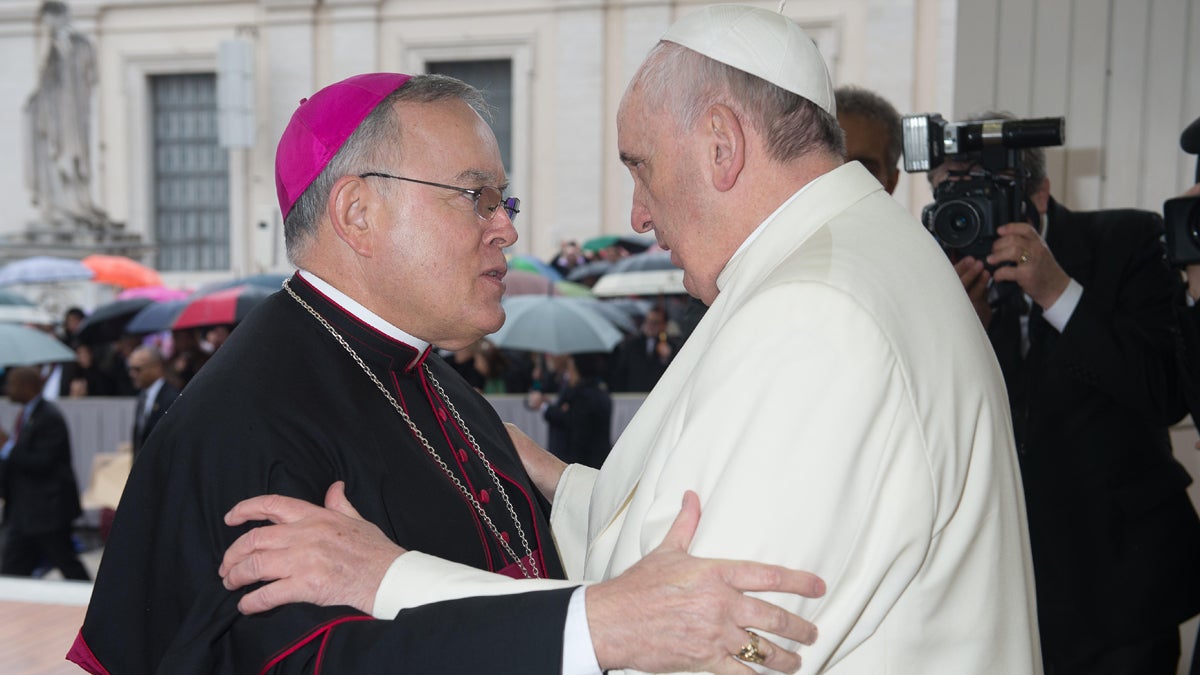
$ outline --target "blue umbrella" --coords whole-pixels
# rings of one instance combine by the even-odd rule
[[[189,301],[185,299],[153,303],[141,309],[125,326],[125,332],[138,335],[165,331],[170,329],[175,320],[187,305]]]
[[[21,283],[42,283],[78,280],[89,280],[93,278],[94,272],[78,260],[48,256],[35,256],[12,262],[0,269],[0,286]]]

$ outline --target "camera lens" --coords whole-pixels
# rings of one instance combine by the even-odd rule
[[[934,233],[944,246],[957,249],[968,247],[979,235],[982,225],[983,217],[977,206],[970,201],[960,200],[953,200],[940,205],[933,214],[932,227]]]

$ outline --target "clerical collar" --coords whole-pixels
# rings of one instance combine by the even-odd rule
[[[415,348],[418,360],[430,346],[428,342],[418,339],[383,319],[311,272],[302,269],[297,272],[302,278],[344,310],[364,323],[393,339]]]
[[[718,277],[717,282],[719,290],[723,284],[723,278],[726,270],[730,269],[730,264],[739,257],[778,215],[812,185],[828,174],[823,174],[799,188],[793,195],[786,200],[747,236],[726,263]]]

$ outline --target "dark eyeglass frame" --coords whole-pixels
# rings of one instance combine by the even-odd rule
[[[497,208],[504,207],[510,221],[514,221],[516,216],[520,211],[520,199],[515,197],[504,197],[502,192],[499,188],[492,186],[484,186],[478,189],[473,189],[388,174],[380,172],[369,172],[358,175],[359,178],[374,177],[381,177],[415,183],[457,191],[471,196],[473,203],[473,210],[479,219],[490,222],[494,217]],[[482,198],[490,194],[494,195],[496,199],[495,206],[482,205]]]

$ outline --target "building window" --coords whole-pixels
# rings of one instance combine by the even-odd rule
[[[492,119],[491,126],[496,137],[506,171],[512,173],[511,149],[512,145],[512,59],[489,59],[487,60],[433,61],[427,62],[426,67],[428,72],[454,77],[470,84],[481,91],[492,109]]]
[[[154,227],[157,269],[165,271],[225,270],[230,269],[229,178],[227,151],[218,144],[216,76],[211,73],[150,76],[153,130]]]

